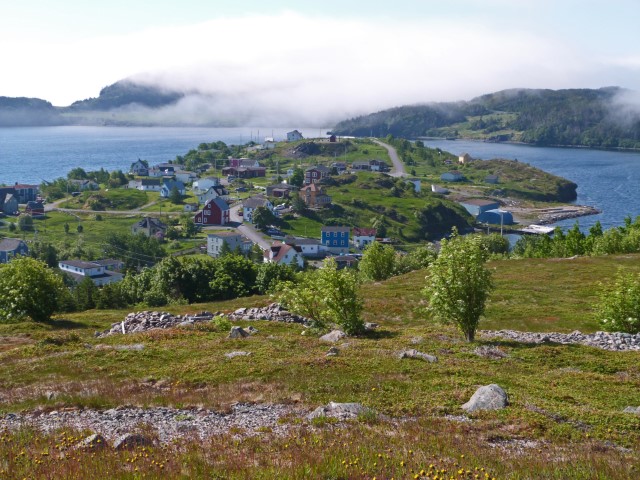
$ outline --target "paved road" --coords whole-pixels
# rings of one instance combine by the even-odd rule
[[[242,223],[242,217],[238,215],[238,211],[242,208],[242,204],[231,207],[230,218],[231,222],[230,226],[236,226],[237,230],[251,241],[259,245],[264,250],[270,248],[271,244],[251,225]]]
[[[390,145],[380,141],[376,139],[372,139],[374,143],[378,144],[386,149],[393,164],[393,168],[390,175],[396,177],[404,177],[409,175],[406,172],[405,167],[403,163],[399,158],[396,149]]]

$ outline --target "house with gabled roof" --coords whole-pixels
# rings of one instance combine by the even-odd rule
[[[39,191],[39,185],[23,184],[16,183],[13,187],[16,196],[20,204],[24,204],[30,201],[35,201],[38,199]]]
[[[196,195],[199,204],[204,204],[211,199],[220,197],[224,200],[228,200],[229,193],[224,186],[220,185],[216,185],[210,187],[205,191],[200,190]]]
[[[16,215],[19,210],[19,203],[14,190],[11,188],[0,188],[0,213],[4,213],[6,215]]]
[[[234,230],[226,230],[224,231],[218,231],[207,234],[207,254],[215,258],[219,256],[222,252],[225,242],[230,251],[234,252],[239,249],[244,255],[250,251],[253,244],[249,239]]]
[[[269,249],[264,250],[264,263],[275,263],[283,265],[288,265],[295,266],[299,268],[304,268],[304,259],[300,247],[276,241]]]
[[[354,227],[353,232],[353,242],[356,247],[360,249],[364,249],[375,241],[376,229],[372,228]]]
[[[24,256],[28,255],[29,251],[27,244],[23,240],[19,239],[11,238],[0,239],[0,264],[7,263],[13,258],[17,256]]]
[[[287,132],[287,142],[292,142],[302,140],[304,137],[297,129],[290,132]]]
[[[90,278],[96,286],[101,286],[117,282],[123,279],[123,274],[119,272],[109,269],[99,261],[95,262],[90,262],[79,260],[67,260],[60,261],[58,265],[60,269],[69,275],[76,283],[81,283],[85,278]]]
[[[300,189],[299,194],[300,198],[304,201],[305,205],[310,208],[316,208],[325,207],[331,204],[331,197],[325,193],[323,188],[319,185],[315,183],[310,184],[305,186]]]
[[[252,216],[255,209],[259,207],[263,207],[268,209],[273,212],[274,208],[273,204],[269,200],[269,199],[262,195],[256,195],[243,200],[242,204],[243,206],[243,220],[250,223],[253,223]]]
[[[321,242],[325,250],[335,254],[344,254],[349,252],[349,245],[350,227],[340,226],[323,226],[321,229]]]
[[[177,189],[180,195],[185,195],[186,193],[185,185],[182,181],[174,180],[169,180],[165,179],[160,189],[160,196],[163,198],[169,198],[174,187]]]
[[[204,205],[202,210],[196,213],[194,217],[194,223],[197,225],[207,226],[216,225],[227,225],[230,221],[230,211],[229,206],[226,201],[219,197],[217,197],[207,201]]]
[[[158,238],[163,239],[166,233],[168,226],[162,222],[158,219],[154,217],[145,217],[137,222],[132,226],[132,234],[136,234],[141,233],[148,237],[154,237]]]
[[[307,168],[305,171],[304,184],[308,185],[312,183],[317,183],[330,176],[331,169],[323,165],[317,165]]]
[[[133,175],[140,176],[146,176],[149,174],[149,170],[148,163],[142,161],[142,160],[138,159],[137,161],[132,163],[130,167],[129,173]]]
[[[25,208],[25,213],[30,215],[34,218],[41,218],[45,216],[45,209],[44,204],[40,201],[28,201]]]

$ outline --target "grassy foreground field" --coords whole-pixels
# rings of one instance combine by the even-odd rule
[[[391,418],[382,420],[367,416],[344,424],[288,418],[281,420],[292,428],[283,437],[266,429],[252,438],[236,430],[204,441],[186,437],[174,444],[140,448],[128,452],[75,450],[69,447],[91,432],[58,431],[46,434],[32,430],[6,431],[0,435],[0,478],[516,478],[636,478],[640,462],[640,417],[621,412],[627,405],[640,406],[640,352],[614,352],[573,345],[535,345],[481,340],[468,345],[454,329],[428,323],[420,311],[424,270],[379,283],[363,285],[365,320],[380,323],[377,333],[339,343],[339,356],[325,357],[328,347],[298,325],[237,321],[234,325],[255,326],[260,333],[243,340],[227,340],[227,329],[171,330],[97,339],[92,334],[125,317],[126,311],[92,311],[66,316],[48,324],[0,325],[0,399],[4,413],[26,410],[104,409],[122,405],[200,407],[228,410],[234,402],[284,403],[309,411],[330,401],[360,402]],[[543,331],[598,330],[592,309],[599,283],[611,279],[619,267],[640,272],[640,257],[631,255],[567,260],[515,260],[490,262],[497,287],[480,328]],[[504,410],[470,415],[471,422],[460,418],[461,407],[479,386],[497,382],[509,394],[511,405]],[[269,304],[268,297],[252,297],[223,303],[172,307],[171,312],[230,311],[241,306]],[[410,347],[438,356],[438,363],[398,359],[395,354]],[[475,355],[476,346],[496,346],[507,356],[499,360]],[[227,360],[223,354],[236,350],[247,350],[253,355]],[[142,343],[143,350],[120,350],[112,347]]]

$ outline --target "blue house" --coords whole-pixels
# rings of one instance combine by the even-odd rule
[[[8,238],[0,240],[0,264],[6,263],[14,257],[19,255],[24,256],[28,255],[29,250],[27,244],[23,241],[19,239]]]
[[[456,182],[464,180],[464,176],[461,172],[457,171],[451,171],[449,172],[443,173],[440,178],[444,181]]]
[[[336,226],[324,226],[321,230],[321,243],[326,251],[336,254],[348,253],[349,249],[349,243],[350,227]]]
[[[477,216],[476,220],[480,223],[484,223],[494,225],[511,225],[514,223],[512,214],[509,211],[496,209],[492,209],[484,212]]]
[[[160,196],[164,198],[168,198],[169,197],[174,186],[175,186],[181,195],[185,195],[186,193],[185,187],[184,183],[180,181],[170,180],[164,180],[163,184],[160,190]]]

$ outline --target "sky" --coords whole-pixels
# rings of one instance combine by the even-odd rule
[[[234,1],[198,0],[166,1],[118,0],[91,2],[76,0],[0,0],[0,96],[43,98],[60,107],[99,94],[100,89],[123,78],[193,92],[217,99],[217,107],[231,111],[239,104],[278,115],[297,110],[327,121],[343,116],[367,113],[396,105],[440,101],[467,100],[475,96],[508,88],[595,88],[614,85],[640,91],[640,2],[634,0],[439,0],[352,1],[262,0]],[[184,104],[195,113],[202,107],[196,99]]]

